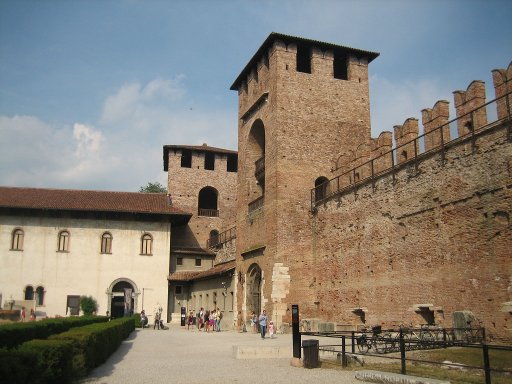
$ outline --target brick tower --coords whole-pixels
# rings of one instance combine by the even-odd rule
[[[171,256],[169,273],[184,272],[196,272],[211,269],[218,260],[215,253],[208,245],[217,242],[221,233],[228,227],[232,226],[235,219],[237,170],[237,152],[219,148],[215,148],[205,144],[201,146],[179,145],[167,145],[163,147],[164,170],[168,172],[168,191],[173,204],[192,214],[189,222],[182,225],[174,225],[171,229]],[[169,284],[169,306],[173,319],[180,320],[180,306],[187,306],[191,309],[193,304],[187,302],[190,297],[190,284],[186,281],[178,281],[172,280]],[[205,301],[202,305],[210,307],[214,304]]]
[[[266,310],[279,327],[283,321],[289,322],[291,304],[299,303],[302,313],[316,316],[314,280],[313,270],[320,270],[311,246],[315,239],[315,230],[311,212],[310,190],[320,181],[330,178],[333,165],[340,153],[351,151],[371,140],[368,74],[368,63],[377,57],[377,53],[275,33],[271,33],[231,86],[239,95],[239,162],[237,200],[237,270],[239,275],[238,310],[242,310],[245,316],[252,311]]]

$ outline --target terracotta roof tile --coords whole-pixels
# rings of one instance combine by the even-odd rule
[[[169,215],[176,215],[191,216],[191,214],[169,204],[167,195],[162,193],[113,192],[109,191],[72,190],[28,188],[10,187],[0,187],[0,207],[11,208],[18,208],[52,210],[92,211],[113,212],[124,212]]]
[[[168,278],[169,281],[188,281],[199,280],[221,274],[236,268],[235,260],[233,260],[228,262],[216,265],[212,268],[208,270],[204,271],[197,272],[193,271],[180,271],[170,274]]]

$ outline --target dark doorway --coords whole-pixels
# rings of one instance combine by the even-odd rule
[[[260,267],[256,264],[252,264],[249,268],[247,274],[247,309],[249,315],[253,310],[258,316],[261,312],[261,286],[262,272]]]
[[[114,285],[112,289],[111,310],[111,318],[117,318],[125,316],[126,303],[125,296],[127,288],[130,292],[129,297],[128,308],[128,312],[132,313],[134,306],[134,301],[133,294],[135,291],[133,285],[126,281],[119,281]]]

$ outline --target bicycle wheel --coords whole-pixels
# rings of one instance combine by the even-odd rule
[[[381,354],[390,352],[391,348],[390,342],[391,336],[390,334],[383,334],[375,338],[375,343],[374,341],[375,348],[377,353]]]
[[[369,352],[370,346],[368,342],[367,337],[364,335],[356,339],[357,341],[357,347],[359,352],[363,354],[365,354]]]
[[[435,342],[434,335],[428,330],[423,330],[420,336],[420,340],[421,348],[424,349],[432,349],[434,346]]]

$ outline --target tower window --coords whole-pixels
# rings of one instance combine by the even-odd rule
[[[215,168],[215,153],[205,152],[205,157],[204,168],[207,170],[214,170]]]
[[[339,53],[335,53],[334,56],[333,66],[333,70],[334,78],[338,79],[347,80],[348,80],[347,60],[347,56],[343,54]]]
[[[237,172],[237,155],[235,154],[228,154],[227,157],[227,172]]]
[[[192,151],[187,149],[183,149],[182,151],[181,160],[181,167],[190,168],[191,168],[192,164]]]
[[[311,53],[310,48],[304,45],[300,44],[298,44],[297,49],[297,68],[296,68],[298,72],[309,73],[311,73]]]

